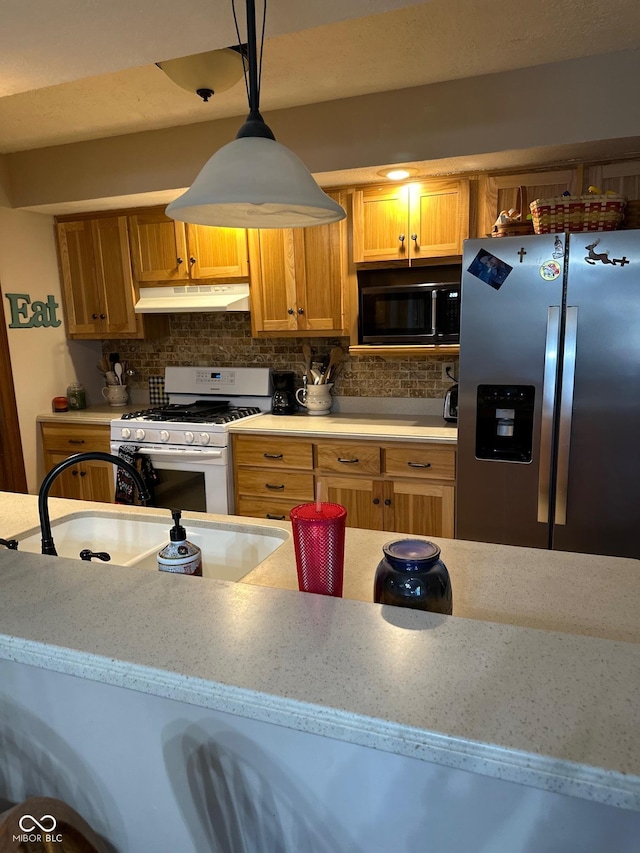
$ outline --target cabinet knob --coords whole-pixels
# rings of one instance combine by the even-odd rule
[[[106,315],[103,313],[100,314],[100,319],[104,320],[105,318],[106,320]]]
[[[390,506],[391,504],[391,500],[389,499],[385,499],[384,501],[384,505],[386,506]]]
[[[177,261],[177,266],[180,266],[183,262],[183,258],[179,257],[175,260]]]
[[[379,505],[380,503],[380,499],[378,498],[373,499],[373,505]]]
[[[416,234],[411,234],[411,238],[417,245],[417,241],[418,235]]]
[[[94,320],[98,319],[98,315],[97,313],[93,313],[91,316]]]
[[[290,308],[289,307],[288,312],[289,315],[293,315],[295,313],[294,310],[295,309]]]
[[[78,470],[75,469],[71,472],[74,477],[78,475]]]
[[[81,471],[80,474],[81,477],[85,477],[87,472],[85,471]]]
[[[400,243],[404,243],[405,239],[405,235],[404,234],[400,234],[398,238],[398,239]]]
[[[196,264],[197,260],[195,257],[191,256],[189,258],[189,263],[192,265]]]
[[[304,313],[304,309],[299,307],[298,312],[299,315],[303,315]]]

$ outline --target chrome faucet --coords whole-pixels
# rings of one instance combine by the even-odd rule
[[[132,477],[137,488],[140,500],[145,501],[149,500],[150,495],[140,474],[130,463],[112,454],[100,451],[88,451],[75,454],[65,459],[52,468],[45,476],[40,487],[38,495],[38,508],[42,540],[41,554],[57,556],[52,534],[48,504],[49,491],[53,483],[61,472],[74,465],[84,461],[106,461],[122,468]]]

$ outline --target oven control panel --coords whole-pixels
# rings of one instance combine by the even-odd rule
[[[135,422],[125,421],[111,421],[111,440],[134,444],[143,445],[153,444],[157,445],[190,446],[194,448],[223,447],[228,444],[228,437],[226,432],[215,432],[210,430],[198,429],[197,425],[189,428],[173,428],[155,425],[149,422]]]
[[[165,391],[170,394],[208,394],[256,396],[270,396],[270,368],[189,367],[166,367],[165,372]]]

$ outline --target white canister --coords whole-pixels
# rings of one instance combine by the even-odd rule
[[[331,390],[333,387],[333,383],[327,383],[325,384],[317,384],[307,385],[306,388],[301,388],[296,391],[296,397],[299,403],[306,408],[309,415],[329,415],[332,403]]]

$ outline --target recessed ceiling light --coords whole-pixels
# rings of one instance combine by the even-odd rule
[[[417,173],[418,169],[414,167],[399,167],[395,168],[390,168],[379,171],[378,174],[390,180],[395,181],[403,180]]]

